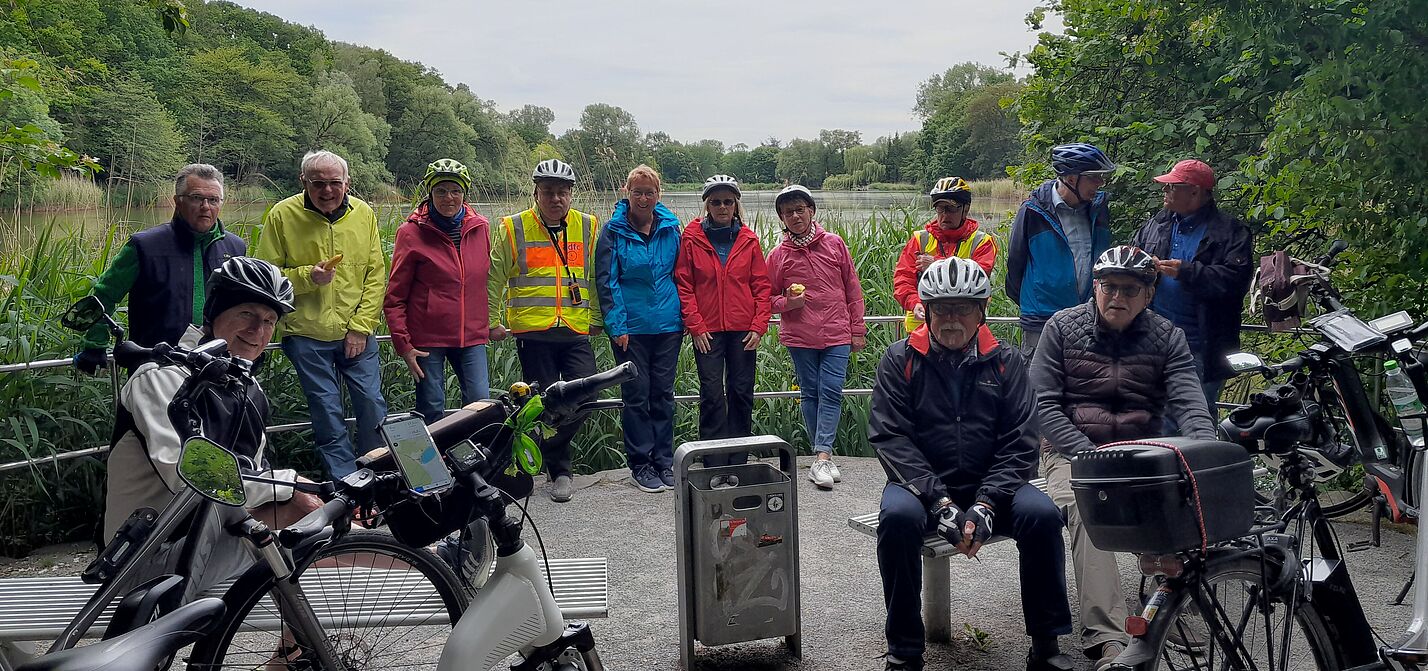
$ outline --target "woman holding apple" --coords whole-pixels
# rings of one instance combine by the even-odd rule
[[[810,191],[801,185],[790,185],[777,194],[775,208],[784,226],[783,241],[770,252],[767,262],[772,290],[771,312],[781,315],[779,339],[788,349],[799,380],[803,418],[816,459],[809,471],[809,479],[820,488],[829,489],[842,477],[831,458],[841,412],[844,382],[850,353],[865,347],[864,299],[860,281],[845,242],[836,234],[825,230],[815,221],[816,204]]]

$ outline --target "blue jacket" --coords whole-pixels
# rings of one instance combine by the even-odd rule
[[[629,334],[645,335],[679,332],[683,330],[679,298],[673,275],[673,271],[680,246],[681,226],[677,216],[662,203],[655,204],[654,221],[648,242],[635,231],[627,219],[629,203],[622,198],[617,204],[596,243],[595,258],[596,288],[604,315],[604,328],[611,338]]]
[[[1016,214],[1008,247],[1006,294],[1020,309],[1020,325],[1025,330],[1040,330],[1048,318],[1059,310],[1081,304],[1090,299],[1090,286],[1083,290],[1077,286],[1074,257],[1060,222],[1056,217],[1053,195],[1057,180],[1049,180],[1033,191]],[[1107,194],[1098,191],[1090,205],[1089,219],[1092,227],[1091,261],[1110,247],[1111,231]]]

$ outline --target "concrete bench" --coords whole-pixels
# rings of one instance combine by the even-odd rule
[[[957,553],[956,548],[935,533],[924,536],[922,551],[923,571],[922,602],[923,618],[927,639],[936,642],[950,642],[952,637],[951,604],[950,558]],[[873,512],[850,517],[847,522],[852,529],[876,538],[879,521],[879,512]],[[1047,489],[1047,483],[1043,477],[1030,482],[1044,493]],[[994,535],[987,543],[988,545],[1009,539],[1005,536]]]
[[[312,568],[306,574],[322,581],[324,572],[340,572],[350,581],[354,570],[365,570],[373,574],[360,580],[366,588],[361,594],[326,592],[321,589],[307,589],[306,593],[320,621],[326,626],[346,627],[443,624],[449,621],[439,599],[431,598],[429,583],[404,571],[380,569],[347,569]],[[57,638],[97,589],[74,576],[0,579],[0,641],[51,641]],[[550,575],[555,598],[564,616],[570,619],[602,618],[608,616],[608,571],[606,558],[550,560]],[[276,616],[267,621],[255,616],[263,612],[276,613],[275,606],[257,607],[247,621],[260,628],[277,629],[278,623]],[[108,626],[115,603],[90,628],[87,636],[99,637]],[[226,581],[209,590],[204,596],[221,596],[229,587]]]

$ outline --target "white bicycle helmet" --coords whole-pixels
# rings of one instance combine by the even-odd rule
[[[738,182],[734,177],[724,174],[716,174],[706,179],[702,188],[701,195],[701,200],[706,199],[711,191],[718,188],[727,188],[733,191],[737,197],[741,197],[741,193]]]
[[[786,201],[793,200],[802,200],[810,207],[816,207],[816,203],[810,191],[804,186],[797,184],[793,184],[782,189],[777,195],[775,199],[775,210],[777,211]]]
[[[967,299],[988,300],[992,294],[991,283],[985,271],[975,261],[959,257],[949,257],[934,261],[923,273],[918,284],[919,299],[925,303],[930,301],[942,299]]]
[[[533,172],[533,180],[552,179],[567,182],[573,185],[577,182],[575,172],[571,165],[557,159],[548,159],[538,163]]]
[[[1154,259],[1148,253],[1137,247],[1128,245],[1120,245],[1108,249],[1100,255],[1093,267],[1093,278],[1100,279],[1109,274],[1120,274],[1129,275],[1148,284],[1156,283],[1158,276],[1158,272]]]

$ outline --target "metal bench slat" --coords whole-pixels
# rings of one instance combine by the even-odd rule
[[[449,618],[424,579],[397,569],[311,568],[303,586],[321,622],[328,626],[377,626],[371,618],[380,617],[382,626],[447,625]],[[52,577],[0,579],[0,640],[48,640],[56,638],[98,587],[84,583],[77,577]],[[550,560],[550,577],[556,602],[567,619],[608,617],[608,566],[605,557]],[[278,627],[276,611],[270,600],[263,600],[248,621],[263,627]],[[89,630],[96,637],[108,626],[114,607],[112,603]],[[232,580],[222,582],[206,592],[206,596],[219,596],[230,587]],[[359,594],[356,590],[345,591],[337,583],[337,574],[343,575],[347,585],[363,588]],[[261,616],[264,611],[275,614],[270,618]]]

